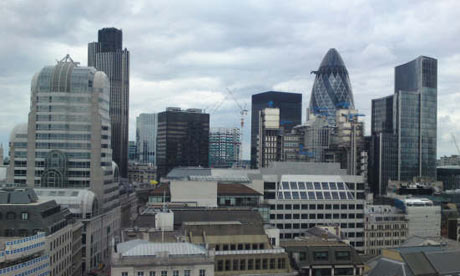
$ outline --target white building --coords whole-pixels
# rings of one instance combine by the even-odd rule
[[[112,254],[111,275],[114,276],[206,276],[214,276],[214,256],[208,252],[205,248],[189,243],[153,243],[142,240],[134,240],[117,244],[117,251]]]
[[[429,237],[440,237],[441,233],[441,206],[435,206],[432,201],[424,198],[408,198],[403,201],[407,218],[409,222],[408,226],[409,230],[408,235],[410,236]]]
[[[270,222],[280,230],[281,234],[281,239],[290,239],[299,236],[307,229],[315,226],[324,225],[338,225],[344,235],[357,250],[364,250],[364,185],[362,176],[338,175],[281,175],[281,179],[279,183],[274,183],[271,191],[267,182],[265,194],[275,191],[275,198],[266,200],[270,207]]]

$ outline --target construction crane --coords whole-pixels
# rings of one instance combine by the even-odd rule
[[[451,135],[455,146],[460,157],[460,150],[457,143],[456,138],[452,132]]]
[[[228,93],[231,97],[237,106],[239,110],[240,116],[240,140],[239,159],[239,167],[242,167],[243,153],[243,140],[244,124],[245,116],[247,116],[248,112],[246,105],[242,106],[240,104],[236,98],[235,97],[233,93],[230,89],[226,88],[226,89]]]

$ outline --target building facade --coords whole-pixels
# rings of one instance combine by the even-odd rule
[[[157,154],[157,177],[165,177],[174,167],[183,166],[197,166],[208,167],[209,163],[209,114],[203,113],[201,109],[192,109],[182,110],[179,108],[168,107],[165,111],[158,114]]]
[[[325,115],[330,125],[334,126],[336,121],[336,110],[340,108],[354,109],[354,103],[351,85],[349,78],[347,69],[340,55],[336,49],[332,48],[325,55],[317,71],[312,71],[315,75],[315,79],[312,90],[309,108],[309,112],[318,115]]]
[[[39,201],[37,196],[32,189],[0,189],[0,213],[4,222],[0,227],[0,242],[3,246],[0,258],[0,271],[8,266],[12,267],[10,271],[0,275],[20,275],[35,268],[38,272],[33,272],[33,275],[69,276],[81,274],[81,265],[73,266],[73,261],[81,258],[82,251],[78,249],[79,244],[74,244],[72,237],[75,229],[82,226],[73,221],[69,215],[69,210],[62,208],[53,201]],[[77,247],[77,250],[73,251],[73,246]]]
[[[406,213],[406,218],[408,221],[408,236],[412,236],[427,237],[432,238],[441,236],[441,206],[434,205],[432,201],[427,199],[421,198],[409,198],[403,200],[405,213]]]
[[[259,112],[265,108],[279,108],[280,112],[280,124],[286,132],[290,132],[294,126],[301,124],[302,108],[302,94],[296,93],[270,91],[252,95],[251,114],[251,168],[256,168],[257,164],[257,140],[259,129]]]
[[[365,254],[370,255],[380,255],[383,249],[398,247],[405,241],[408,236],[408,222],[405,214],[399,209],[389,205],[367,205],[365,211]]]
[[[136,119],[136,136],[137,158],[138,162],[146,164],[149,163],[155,165],[156,163],[156,145],[158,122],[158,118],[157,114],[153,113],[149,114],[145,113],[141,113]]]
[[[395,80],[394,95],[384,98],[373,100],[372,109],[372,128],[373,143],[371,151],[374,160],[370,162],[372,173],[372,189],[380,194],[386,194],[386,186],[389,179],[404,181],[410,180],[414,177],[429,177],[436,180],[437,115],[437,59],[421,56],[414,60],[395,68]]]
[[[118,198],[118,183],[114,182],[114,173],[118,174],[117,166],[112,164],[111,131],[109,112],[109,83],[105,74],[90,67],[81,67],[68,56],[53,66],[46,66],[33,77],[31,91],[31,103],[27,131],[27,143],[23,142],[25,129],[21,127],[15,131],[13,139],[13,167],[14,183],[25,183],[31,187],[54,188],[84,188],[96,192],[98,207],[102,212],[110,210],[119,205]],[[27,159],[23,160],[25,151]]]
[[[272,197],[267,194],[275,194],[275,199],[266,199],[266,203],[270,205],[270,223],[276,226],[281,232],[280,239],[291,239],[299,236],[307,229],[315,226],[326,225],[335,225],[340,226],[341,231],[350,242],[351,245],[361,252],[364,250],[364,207],[365,203],[364,184],[362,176],[352,176],[343,174],[345,175],[282,175],[279,183],[264,183],[266,189],[264,193],[265,197]]]
[[[277,161],[281,161],[282,155],[282,140],[283,142],[280,126],[280,108],[265,108],[259,112],[259,129],[257,139],[257,168],[265,167],[269,166],[272,162]]]
[[[126,178],[128,168],[128,137],[129,115],[129,74],[130,54],[127,48],[123,49],[122,40],[122,31],[115,28],[104,28],[98,31],[98,42],[93,42],[88,44],[88,66],[92,66],[99,71],[103,71],[108,77],[110,85],[110,102],[109,111],[112,130],[111,139],[111,148],[113,152],[113,159],[119,167],[121,177]]]
[[[210,128],[209,147],[209,167],[214,168],[230,168],[239,165],[240,159],[241,140],[240,134],[240,130],[237,128]]]

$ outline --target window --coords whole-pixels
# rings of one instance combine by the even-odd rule
[[[305,261],[306,259],[306,252],[300,252],[299,255],[299,261]]]
[[[230,271],[231,269],[231,265],[230,260],[225,260],[225,271]]]
[[[122,272],[121,275],[124,276],[128,276],[128,272]]]
[[[6,219],[11,220],[17,219],[16,218],[16,214],[13,212],[7,212],[6,217]]]
[[[262,261],[262,269],[264,270],[268,269],[268,259],[264,258]]]
[[[254,268],[254,260],[252,259],[248,259],[248,268],[246,269],[251,270],[255,269]]]
[[[335,270],[334,274],[337,275],[354,275],[353,272],[353,268],[335,268]]]
[[[239,266],[238,259],[234,259],[233,262],[233,271],[238,271],[239,270]]]
[[[149,274],[149,276],[156,276],[156,275],[155,271],[150,271]],[[189,274],[188,276],[190,276]]]
[[[314,260],[319,261],[327,261],[328,259],[328,252],[326,251],[316,251],[318,252],[313,252],[313,254]]]
[[[350,260],[351,258],[350,252],[348,251],[336,251],[335,254],[336,260]]]
[[[284,269],[286,267],[286,263],[284,258],[278,258],[278,269]]]
[[[167,276],[168,274],[168,272],[166,271],[161,271],[161,276]]]
[[[21,215],[21,220],[28,220],[29,218],[29,214],[26,212],[22,212]]]
[[[144,276],[144,272],[137,272],[137,276]]]
[[[275,264],[276,260],[273,258],[271,258],[270,261],[270,269],[275,269]]]
[[[179,276],[179,271],[177,270],[173,270],[173,276]]]
[[[245,259],[241,259],[240,262],[240,270],[242,271],[246,270],[246,261]]]
[[[223,260],[218,260],[217,265],[217,271],[223,271]]]
[[[199,276],[206,276],[206,270],[204,269],[200,269],[199,274]]]

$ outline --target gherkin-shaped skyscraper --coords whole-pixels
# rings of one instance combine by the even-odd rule
[[[323,59],[318,70],[313,72],[316,76],[312,90],[309,108],[311,113],[322,116],[326,116],[330,125],[335,125],[336,117],[336,110],[346,108],[354,109],[354,103],[351,85],[346,67],[340,55],[336,49],[332,48],[327,53]]]

